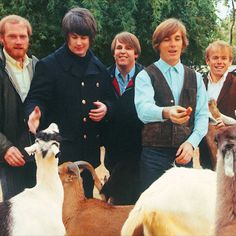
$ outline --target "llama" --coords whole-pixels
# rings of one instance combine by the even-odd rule
[[[36,134],[35,144],[24,149],[30,154],[35,154],[35,158],[37,167],[37,181],[35,187],[27,189],[10,199],[1,203],[0,204],[0,236],[9,236],[22,235],[26,236],[41,235],[39,236],[48,235],[65,235],[65,228],[62,221],[63,191],[63,187],[58,174],[58,158],[57,158],[59,151],[59,132],[56,124],[52,124],[46,129]]]
[[[216,137],[217,147],[218,147],[217,158],[217,165],[216,169],[217,173],[217,186],[216,223],[216,231],[215,229],[216,236],[236,235],[236,174],[236,126],[228,126],[230,127],[225,127],[220,130]]]

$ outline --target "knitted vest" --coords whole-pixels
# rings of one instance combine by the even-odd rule
[[[163,122],[155,122],[149,123],[144,125],[142,132],[142,145],[150,147],[177,147],[185,141],[189,137],[192,132],[194,125],[194,116],[196,107],[197,85],[196,75],[195,71],[185,66],[184,67],[184,84],[180,96],[179,105],[186,108],[190,106],[193,110],[190,117],[189,121],[181,125],[172,123],[169,119]],[[154,91],[154,98],[156,105],[161,107],[172,106],[175,104],[173,95],[171,90],[166,80],[160,70],[153,64],[145,69],[149,76],[151,80]]]

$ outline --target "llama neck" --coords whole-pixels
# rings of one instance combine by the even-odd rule
[[[232,221],[235,217],[236,213],[236,176],[230,177],[226,176],[224,171],[224,167],[223,161],[222,159],[218,159],[217,168],[217,196],[216,203],[217,201],[216,208],[216,228],[220,228],[225,225]]]
[[[37,180],[37,187],[47,189],[53,192],[55,192],[55,188],[61,192],[56,191],[58,192],[57,193],[63,192],[63,188],[58,173],[58,162],[57,160],[52,158],[53,159],[48,160],[44,160],[44,159],[37,160],[37,172],[36,176]]]

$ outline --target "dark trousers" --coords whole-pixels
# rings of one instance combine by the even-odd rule
[[[83,178],[83,183],[84,193],[87,199],[88,198],[93,198],[93,192],[94,186],[94,182],[91,174],[90,171],[89,171],[85,169],[81,174],[82,180]]]
[[[142,192],[147,189],[150,185],[169,169],[172,168],[175,162],[176,156],[177,148],[160,148],[144,147],[142,151],[140,165],[140,172],[141,192]],[[176,166],[192,167],[192,160],[191,162],[185,165],[178,165]]]
[[[5,163],[0,163],[0,177],[1,185],[3,196],[3,200],[7,200],[21,192],[26,188],[31,188],[35,186],[36,182],[36,165],[34,161],[30,162],[26,162],[26,164],[22,167],[12,167]]]

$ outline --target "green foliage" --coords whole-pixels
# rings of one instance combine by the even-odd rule
[[[59,0],[1,0],[0,7],[0,17],[10,14],[18,14],[27,18],[31,22],[33,29],[31,52],[40,58],[50,53],[60,46],[65,40],[61,32],[61,22],[64,15],[70,8],[77,6],[88,8],[93,13],[98,25],[98,32],[93,47],[94,51],[102,60],[107,65],[113,63],[110,47],[112,40],[116,34],[122,31],[128,31],[135,34],[140,40],[142,51],[139,61],[145,65],[152,63],[158,56],[153,52],[151,41],[153,32],[157,25],[166,18],[173,17],[177,18],[183,21],[186,26],[188,32],[190,44],[186,52],[183,56],[183,62],[189,65],[203,64],[204,50],[211,41],[216,37],[217,25],[217,20],[215,12],[215,7],[217,0],[145,0],[121,0],[117,1],[113,0],[69,0],[65,1]]]

